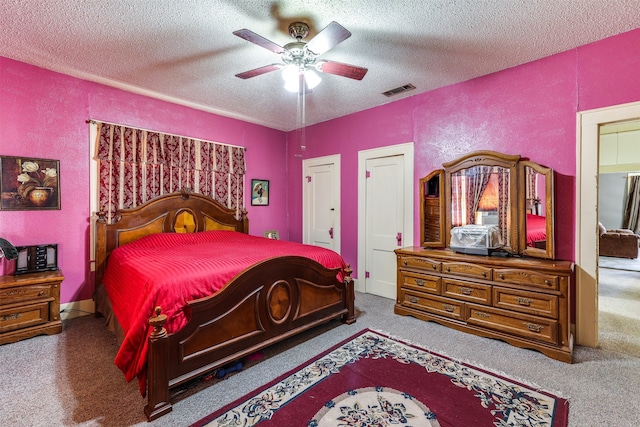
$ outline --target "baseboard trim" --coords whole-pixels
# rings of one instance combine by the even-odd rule
[[[359,281],[355,278],[353,279],[354,285],[354,290],[358,292],[365,292],[364,286],[363,284],[361,288]]]
[[[62,321],[67,320],[87,315],[91,315],[95,313],[95,302],[90,299],[85,300],[77,301],[62,304],[60,306],[60,317]]]

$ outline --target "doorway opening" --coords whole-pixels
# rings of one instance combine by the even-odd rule
[[[632,211],[627,212],[627,203],[631,196],[632,183],[640,173],[640,119],[601,125],[599,132],[598,199],[599,253],[598,260],[598,347],[640,358],[640,260],[637,256],[638,250],[638,240],[636,236],[627,235],[626,229],[633,228],[629,233],[637,233],[636,226],[638,222],[627,217]],[[637,216],[637,211],[631,214]]]
[[[582,112],[577,114],[576,201],[575,260],[576,294],[576,344],[594,347],[598,345],[598,235],[598,195],[600,127],[606,124],[640,119],[640,102],[631,103]]]

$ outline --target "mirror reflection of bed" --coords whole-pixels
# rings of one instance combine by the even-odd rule
[[[546,203],[546,195],[544,191],[538,191],[545,188],[545,176],[537,172],[530,167],[525,167],[526,187],[526,246],[541,249],[546,249],[546,213],[544,207]]]
[[[523,253],[526,255],[554,259],[554,252],[553,231],[554,227],[553,178],[553,170],[531,161],[520,161],[521,172],[520,176],[525,181],[523,199],[523,203],[525,211],[525,220],[522,226],[524,230],[524,246]]]

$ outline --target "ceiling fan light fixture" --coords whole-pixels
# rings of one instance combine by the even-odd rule
[[[282,73],[282,77],[285,82],[285,83],[292,82],[294,82],[297,86],[298,77],[299,73],[297,65],[291,64],[284,67],[283,68]]]
[[[300,82],[299,78],[301,73],[296,65],[289,65],[283,68],[282,76],[285,82],[285,86],[284,86],[287,91],[296,93],[299,92],[299,88]],[[321,77],[313,71],[309,69],[304,71],[304,77],[307,89],[312,89],[316,87],[321,81]]]
[[[305,76],[306,83],[308,88],[311,89],[315,88],[321,81],[321,77],[316,73],[310,69],[307,69],[304,74]]]

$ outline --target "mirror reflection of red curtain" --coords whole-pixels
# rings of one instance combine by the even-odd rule
[[[466,178],[467,188],[467,224],[475,224],[475,219],[479,204],[491,176],[492,168],[488,166],[477,166],[467,170]]]
[[[463,212],[465,212],[465,208],[464,197],[465,193],[464,188],[464,176],[462,170],[451,175],[451,210],[452,226],[455,227],[466,224]]]
[[[99,181],[98,186],[99,206],[107,212],[107,219],[110,224],[118,209],[131,208],[164,194],[179,191],[184,188],[212,197],[227,207],[236,210],[239,216],[243,208],[243,188],[245,169],[245,148],[232,146],[107,123],[96,122],[98,127],[96,157],[98,164]]]

